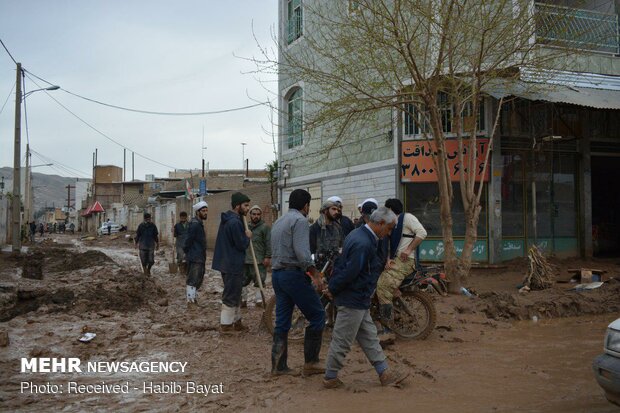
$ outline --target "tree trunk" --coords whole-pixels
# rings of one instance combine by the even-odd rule
[[[466,217],[467,215],[465,236],[462,254],[459,258],[458,270],[451,284],[455,284],[454,288],[458,290],[462,286],[466,283],[468,277],[470,272],[472,260],[473,249],[477,240],[477,228],[481,207],[473,204],[469,211],[466,211]]]

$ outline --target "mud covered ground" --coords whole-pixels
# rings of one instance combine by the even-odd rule
[[[320,377],[270,377],[270,337],[260,322],[263,310],[250,305],[244,312],[244,322],[250,326],[250,332],[234,337],[219,336],[220,276],[210,272],[201,290],[202,309],[188,311],[184,302],[184,276],[169,274],[167,256],[157,255],[152,277],[141,276],[137,253],[124,237],[86,241],[67,235],[59,235],[32,248],[26,258],[12,258],[7,252],[0,255],[0,332],[8,333],[9,345],[0,349],[0,411],[270,411],[403,412],[611,412],[619,410],[605,399],[592,374],[591,360],[601,352],[606,325],[620,315],[620,283],[611,281],[596,291],[571,292],[572,284],[558,284],[549,290],[518,295],[516,286],[523,280],[527,262],[521,259],[501,268],[475,270],[468,284],[480,296],[472,299],[463,296],[433,297],[438,310],[438,326],[426,341],[398,341],[386,350],[390,362],[411,370],[412,375],[402,388],[382,388],[360,349],[354,348],[341,375],[347,387],[336,390],[323,390]],[[169,361],[188,362],[184,373],[20,373],[20,359],[24,357],[78,357],[84,365],[90,361]],[[620,260],[555,261],[560,276],[568,278],[567,268],[602,268],[620,279]],[[128,394],[67,394],[67,382],[82,384],[130,384]],[[144,394],[144,383],[179,383],[180,393]],[[41,386],[64,385],[63,394],[40,394],[20,389],[23,382]],[[224,392],[207,394],[187,393],[186,382],[208,385]],[[297,368],[302,365],[302,344],[289,346],[289,365]],[[77,340],[85,331],[98,334],[90,343],[82,343]],[[40,267],[42,279],[23,278],[26,272],[36,273]],[[327,331],[322,354],[326,353],[330,335]]]

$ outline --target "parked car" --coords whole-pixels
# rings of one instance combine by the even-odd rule
[[[598,356],[593,363],[593,368],[596,379],[599,385],[604,389],[606,397],[613,404],[620,406],[620,318],[612,322],[608,327],[607,332],[605,337],[604,348],[605,353]]]
[[[110,233],[118,233],[120,230],[121,226],[118,224],[110,222],[104,222],[100,228],[98,230],[98,234],[101,235],[107,235],[108,233],[108,226],[111,226]]]

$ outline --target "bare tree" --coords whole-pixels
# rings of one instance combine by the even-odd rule
[[[310,137],[305,154],[328,160],[335,150],[358,141],[360,135],[351,131],[394,124],[391,119],[405,117],[415,123],[421,139],[429,145],[437,176],[442,234],[445,248],[444,262],[454,290],[459,288],[469,273],[473,248],[477,239],[477,227],[482,207],[481,198],[491,150],[499,121],[503,100],[494,101],[488,126],[476,122],[487,89],[497,82],[517,79],[521,70],[565,66],[575,51],[568,48],[543,48],[535,42],[535,32],[541,30],[541,24],[533,10],[531,0],[376,0],[342,1],[317,0],[304,2],[303,34],[295,45],[282,36],[277,58],[266,53],[257,63],[260,71],[276,70],[284,86],[304,81],[304,132]],[[465,213],[465,240],[462,254],[457,254],[454,241],[452,208],[454,195],[446,143],[449,139],[458,141],[458,186]],[[477,154],[481,129],[487,129],[488,149],[481,162]]]

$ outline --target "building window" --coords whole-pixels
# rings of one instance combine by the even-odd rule
[[[405,103],[403,108],[404,114],[403,118],[404,122],[403,128],[405,136],[415,136],[431,133],[430,127],[428,123],[428,114],[421,111],[413,103]],[[450,102],[448,94],[441,92],[438,95],[437,101],[442,127],[444,134],[455,136],[456,132],[454,130],[453,125],[454,107]],[[472,103],[468,102],[464,106],[462,113],[462,125],[463,133],[471,132],[473,124],[472,114]],[[478,114],[476,121],[476,130],[480,132],[485,130],[485,114],[484,99],[480,100]]]
[[[288,26],[287,33],[288,45],[294,41],[302,36],[303,32],[303,26],[302,24],[303,20],[302,11],[301,0],[287,0],[287,22]]]
[[[287,133],[288,137],[287,141],[289,150],[290,149],[303,144],[303,132],[302,127],[303,123],[302,96],[302,89],[298,87],[290,96],[287,101],[288,111]]]
[[[417,217],[425,228],[430,237],[442,237],[440,211],[439,190],[436,182],[428,183],[407,184],[405,187],[406,211],[411,213]],[[452,183],[454,196],[452,207],[452,214],[453,224],[452,229],[454,237],[464,237],[466,229],[466,219],[464,206],[460,194],[459,183]],[[483,238],[487,237],[487,226],[486,185],[481,198],[481,203],[482,209],[480,213],[477,231],[478,237]]]

